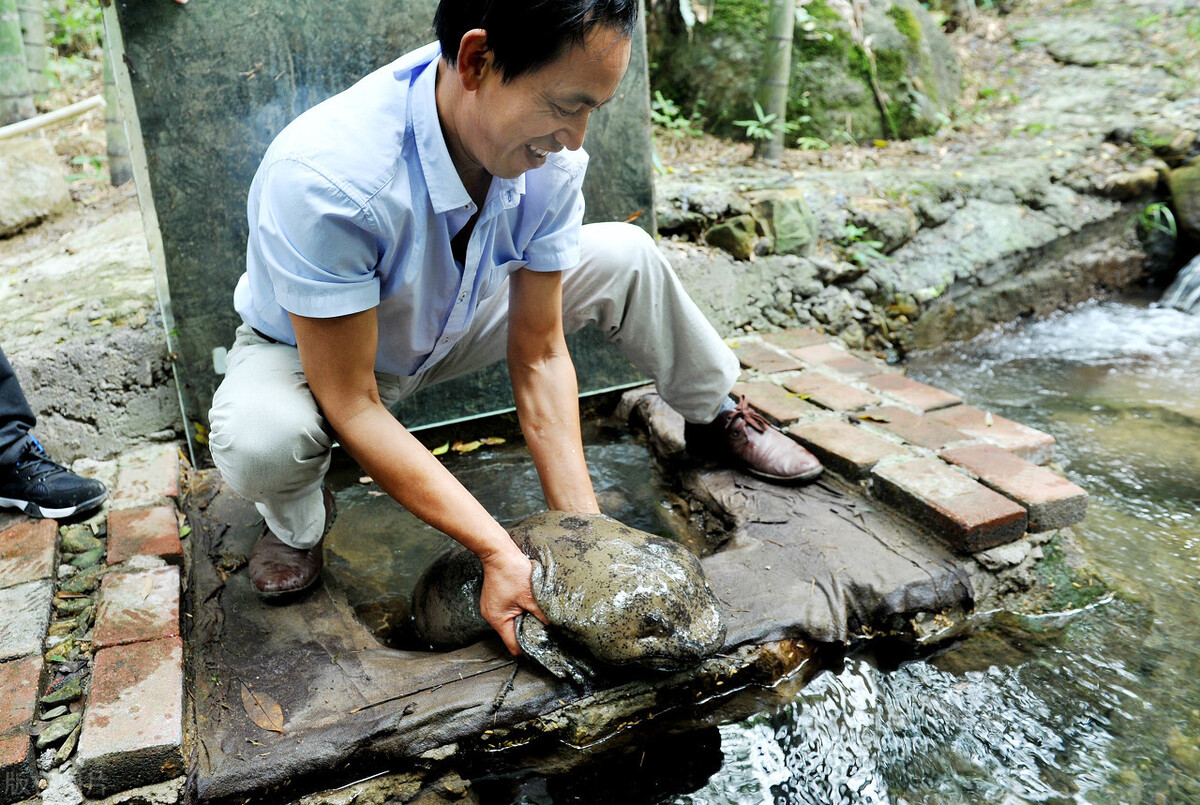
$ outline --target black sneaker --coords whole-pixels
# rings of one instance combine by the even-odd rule
[[[29,436],[30,445],[15,466],[0,471],[0,507],[15,507],[32,517],[58,519],[89,511],[99,506],[107,496],[107,490],[99,481],[79,476],[51,460],[40,443]]]

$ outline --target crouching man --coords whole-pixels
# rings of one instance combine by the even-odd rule
[[[612,99],[628,65],[638,0],[442,0],[434,20],[439,41],[410,53],[298,117],[272,143],[250,188],[247,269],[235,291],[235,306],[243,319],[212,407],[210,443],[215,462],[232,489],[255,502],[267,525],[250,558],[251,583],[262,597],[291,595],[317,582],[322,564],[321,540],[332,519],[332,496],[322,488],[335,438],[386,492],[426,522],[476,552],[485,568],[481,612],[515,654],[514,619],[526,610],[541,618],[530,591],[531,565],[502,527],[392,415],[388,406],[420,389],[506,358],[519,419],[550,509],[599,512],[582,449],[576,376],[564,335],[589,325],[600,329],[686,419],[688,447],[768,479],[797,483],[821,473],[819,461],[730,396],[739,362],[688,296],[648,234],[628,224],[582,225],[586,155],[582,148],[589,114]]]

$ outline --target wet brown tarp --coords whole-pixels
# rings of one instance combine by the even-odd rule
[[[356,617],[341,591],[329,583],[306,599],[287,606],[266,606],[253,595],[245,570],[221,571],[224,556],[248,554],[262,526],[256,511],[210,473],[197,476],[187,503],[194,543],[190,669],[196,716],[192,779],[200,801],[230,801],[245,797],[289,799],[378,771],[395,770],[447,747],[493,746],[549,731],[567,742],[586,741],[638,713],[669,708],[686,720],[694,700],[711,698],[715,679],[731,688],[750,683],[771,683],[803,661],[787,639],[845,643],[860,629],[888,629],[898,617],[971,604],[972,590],[964,569],[941,544],[869,503],[864,496],[832,479],[796,489],[773,486],[734,472],[679,464],[682,421],[651,393],[630,393],[622,411],[649,426],[656,450],[672,472],[679,471],[685,493],[730,527],[731,540],[702,562],[726,613],[729,634],[724,653],[693,672],[650,679],[618,681],[598,691],[579,691],[507,656],[497,639],[445,654],[386,649]],[[252,720],[243,704],[243,686],[261,700],[278,702],[284,716],[283,733],[267,731]]]

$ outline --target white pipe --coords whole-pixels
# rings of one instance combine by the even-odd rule
[[[106,104],[102,96],[98,95],[42,115],[17,122],[0,128],[0,140],[16,137],[27,133],[83,114],[94,109],[104,108]]]

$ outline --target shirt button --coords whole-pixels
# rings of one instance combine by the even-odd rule
[[[467,299],[467,295],[468,294],[464,293],[458,297],[458,301],[461,302],[465,301],[466,297]]]
[[[442,344],[447,344],[451,341],[449,337],[444,337],[440,340]]]

